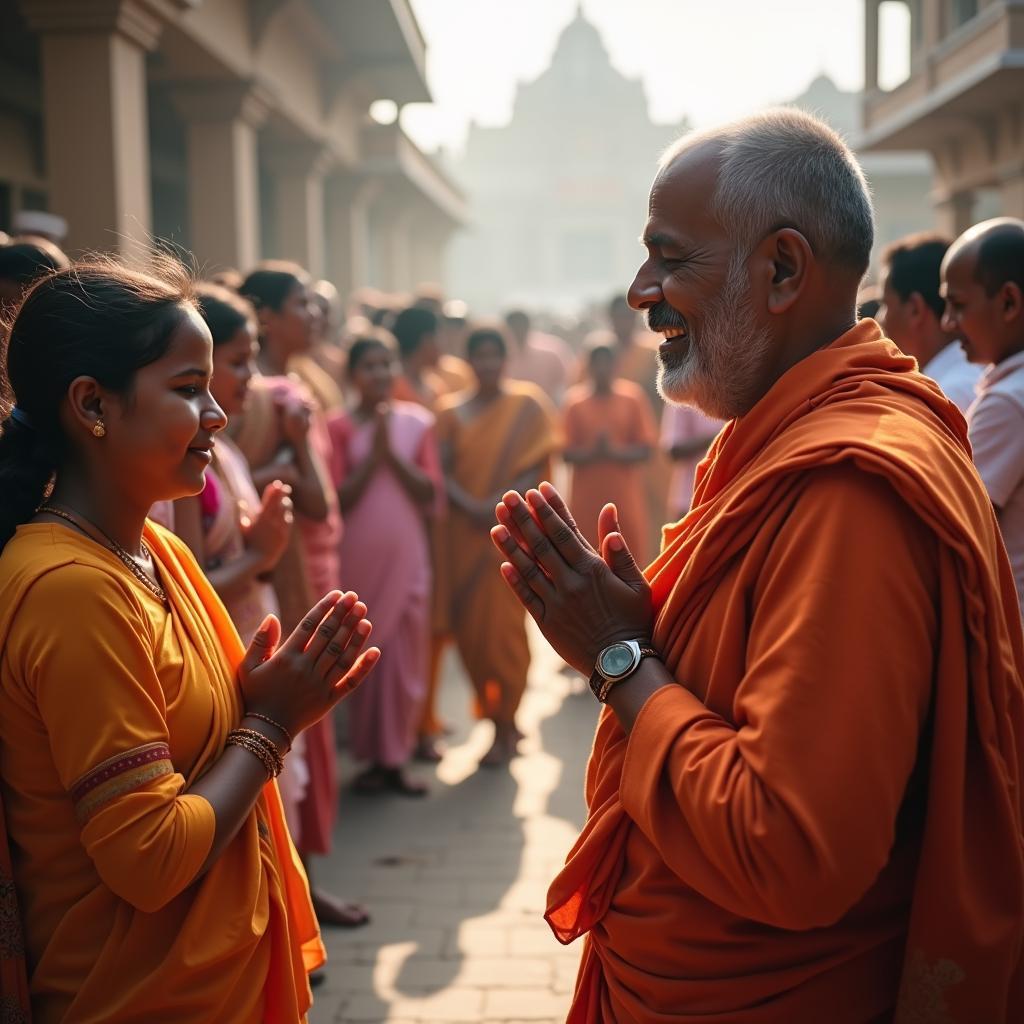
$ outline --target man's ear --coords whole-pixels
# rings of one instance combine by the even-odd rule
[[[999,303],[1000,316],[1005,323],[1012,323],[1024,317],[1024,295],[1019,285],[1014,282],[1010,281],[1004,283],[1000,290]]]
[[[913,292],[906,301],[905,306],[908,319],[914,326],[919,325],[922,320],[926,315],[927,309],[923,296],[918,292]]]
[[[778,315],[789,311],[804,289],[814,256],[810,244],[802,233],[792,228],[782,228],[768,236],[763,242],[766,271],[769,276],[767,298],[768,312]]]

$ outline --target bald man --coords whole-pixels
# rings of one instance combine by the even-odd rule
[[[1024,609],[1024,221],[1001,217],[978,224],[957,239],[944,258],[942,267],[945,329],[957,332],[970,361],[986,368],[978,388],[977,397],[968,414],[969,432],[976,465],[996,510],[1013,569],[1020,603]]]
[[[593,548],[552,486],[503,496],[492,538],[504,556],[501,573],[560,656],[587,676],[602,710],[586,780],[589,819],[549,893],[547,921],[563,943],[587,936],[569,1022],[812,1024],[824,1021],[971,1024],[1024,1021],[1024,880],[1021,739],[1024,734],[1024,643],[1013,580],[990,501],[971,462],[964,420],[935,384],[869,320],[857,321],[856,296],[873,247],[872,209],[862,172],[845,144],[826,125],[796,110],[777,110],[685,139],[666,155],[653,184],[643,238],[648,254],[630,289],[630,301],[660,336],[659,387],[665,399],[728,420],[698,473],[692,511],[665,533],[661,555],[641,574],[624,541],[613,505],[602,510]]]

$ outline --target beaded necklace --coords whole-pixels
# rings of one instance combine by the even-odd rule
[[[98,526],[79,514],[74,516],[49,504],[45,504],[36,509],[37,513],[47,513],[63,519],[84,532],[88,533],[78,519],[92,527],[104,538],[113,552],[145,587],[164,604],[168,604],[167,594],[163,587],[151,578],[128,551]],[[151,558],[151,553],[147,545],[141,542],[142,557]]]

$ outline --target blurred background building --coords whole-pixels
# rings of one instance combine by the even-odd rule
[[[290,258],[335,281],[343,293],[358,284],[400,291],[441,276],[443,246],[465,217],[464,197],[444,172],[411,142],[396,122],[377,124],[367,114],[375,101],[393,100],[392,110],[431,99],[425,79],[425,44],[407,0],[23,0],[3,3],[0,31],[0,230],[7,229],[20,209],[47,209],[67,218],[67,248],[127,251],[155,236],[194,253],[205,268],[250,267],[261,257]]]
[[[469,197],[471,226],[451,245],[448,275],[455,291],[474,307],[491,312],[509,304],[566,313],[625,288],[636,271],[649,189],[657,157],[687,126],[652,124],[642,81],[627,78],[614,69],[598,31],[579,10],[558,41],[550,66],[536,80],[519,86],[510,123],[502,127],[471,126],[463,157],[452,168]]]
[[[1018,0],[882,0],[865,0],[865,57],[864,144],[872,151],[923,149],[931,152],[936,170],[933,197],[938,225],[949,234],[957,235],[979,219],[1000,214],[1024,218],[1024,2]],[[903,82],[884,90],[879,79],[879,53],[888,40],[881,38],[884,9],[892,4],[909,10],[909,74]]]
[[[818,76],[802,94],[789,102],[793,105],[824,119],[845,138],[857,154],[871,188],[875,210],[876,226],[873,264],[885,246],[903,236],[933,226],[934,218],[931,197],[933,178],[933,163],[929,154],[921,150],[875,152],[866,147],[861,124],[862,93],[840,90],[827,74]]]
[[[653,124],[642,82],[625,77],[613,67],[599,32],[580,9],[560,37],[549,67],[535,80],[519,87],[510,123],[500,127],[471,126],[463,156],[451,168],[469,198],[470,223],[449,248],[449,282],[474,307],[493,313],[503,306],[526,306],[556,313],[575,312],[626,288],[642,258],[639,243],[650,186],[661,151],[688,129],[687,124]],[[919,142],[881,152],[867,149],[861,126],[862,94],[841,90],[823,73],[790,103],[824,118],[857,149],[874,194],[877,222],[876,254],[894,238],[932,226],[935,218],[931,201],[933,166],[927,146]]]

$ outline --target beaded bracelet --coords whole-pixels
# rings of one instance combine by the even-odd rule
[[[226,745],[236,746],[247,751],[257,757],[265,767],[269,778],[277,778],[283,769],[283,760],[276,746],[267,737],[255,730],[242,728],[230,731],[226,739]]]
[[[256,730],[243,727],[238,727],[234,732],[242,736],[248,737],[251,741],[265,747],[272,758],[276,767],[275,776],[283,769],[283,757],[277,746],[271,738]]]
[[[264,714],[252,711],[246,711],[244,717],[253,718],[264,722],[271,725],[285,737],[287,744],[287,751],[290,751],[293,745],[293,736],[283,725],[274,719]]]

